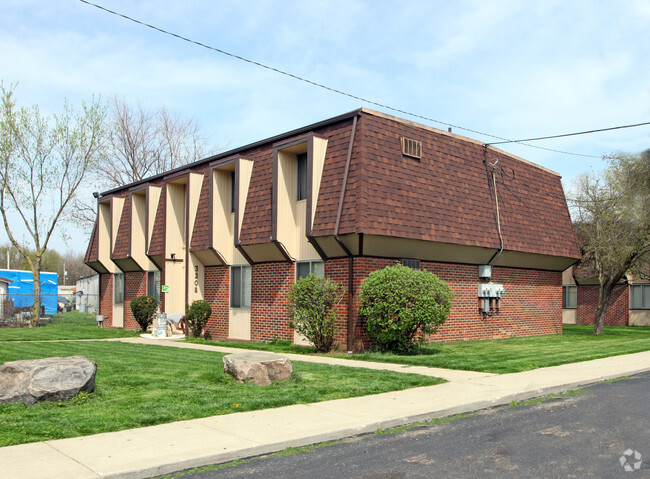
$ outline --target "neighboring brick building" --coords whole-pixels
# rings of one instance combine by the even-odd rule
[[[343,282],[349,293],[338,307],[341,315],[335,340],[349,350],[366,346],[365,326],[357,313],[359,287],[370,272],[400,260],[411,266],[433,271],[450,284],[455,294],[450,316],[434,340],[477,339],[562,332],[562,272],[580,257],[558,174],[470,139],[365,109],[359,110],[202,160],[158,176],[102,193],[98,199],[98,217],[84,261],[101,274],[101,312],[112,326],[135,328],[128,305],[132,298],[143,293],[159,294],[161,284],[166,286],[160,298],[162,312],[181,312],[192,300],[207,299],[214,309],[205,333],[214,338],[265,341],[278,338],[302,342],[288,325],[286,294],[297,277],[313,272]],[[487,269],[479,265],[491,265],[491,285],[487,283]],[[496,297],[501,285],[506,292],[498,302]]]
[[[599,298],[599,286],[598,281],[593,272],[585,272],[584,268],[572,266],[563,273],[563,322],[567,324],[594,325]],[[605,314],[604,326],[626,326],[630,325],[645,326],[650,326],[650,283],[646,280],[635,279],[631,277],[625,277],[614,289],[609,306]]]

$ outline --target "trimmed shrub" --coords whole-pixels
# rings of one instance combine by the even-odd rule
[[[344,293],[344,289],[340,284],[328,279],[311,274],[307,277],[301,278],[292,286],[288,296],[289,304],[290,326],[305,337],[321,352],[327,352],[332,349],[334,338],[335,324],[337,317],[334,307],[341,299]]]
[[[146,332],[149,325],[151,325],[156,314],[158,304],[156,298],[149,296],[141,296],[133,299],[130,303],[131,310],[133,313],[135,320],[139,325],[142,331]]]
[[[399,263],[371,273],[361,286],[359,314],[366,319],[368,333],[373,345],[380,350],[401,353],[411,352],[425,340],[427,336],[435,333],[439,325],[443,324],[450,312],[453,296],[448,284],[429,271],[414,270]]]
[[[200,337],[205,326],[210,318],[212,311],[209,302],[204,300],[197,300],[186,307],[186,312],[185,319],[193,337]]]

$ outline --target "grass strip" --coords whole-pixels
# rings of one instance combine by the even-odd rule
[[[33,328],[24,327],[18,328],[0,328],[0,341],[36,341],[59,340],[90,339],[102,339],[137,336],[140,332],[113,328],[98,328],[96,323],[95,316],[85,313],[81,313],[77,311],[72,311],[64,313],[60,313],[52,317],[50,323],[43,323],[41,326]]]
[[[98,363],[95,393],[81,395],[64,403],[44,402],[28,407],[21,403],[0,404],[0,446],[87,435],[244,411],[249,411],[353,397],[442,383],[441,379],[415,375],[299,362],[293,361],[294,378],[262,388],[251,383],[239,384],[231,377],[223,373],[221,353],[123,343],[94,341],[72,342],[44,343],[3,343],[0,349],[0,362],[58,356],[83,355]]]
[[[599,336],[592,335],[592,326],[564,325],[563,335],[548,335],[489,340],[460,341],[443,343],[433,343],[420,347],[415,354],[401,355],[390,353],[369,352],[360,354],[333,354],[339,358],[411,365],[476,371],[494,373],[510,373],[523,371],[650,350],[650,327],[606,327],[603,334]],[[281,353],[314,354],[314,349],[291,344],[287,341],[276,341],[267,344],[253,343],[219,342],[199,340],[193,340],[215,345],[252,349],[260,349]]]

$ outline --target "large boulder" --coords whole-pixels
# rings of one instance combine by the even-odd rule
[[[270,353],[250,352],[245,353],[231,354],[223,357],[224,372],[234,377],[238,382],[242,383],[248,381],[252,381],[261,386],[266,386],[275,381],[290,379],[292,374],[292,366],[289,359],[280,355]]]
[[[96,363],[82,356],[72,356],[70,357],[54,357],[37,360],[28,360],[7,362],[0,366],[0,403],[21,402],[31,405],[38,401],[55,401],[68,400],[81,391],[92,392],[95,386],[95,378],[97,367]]]

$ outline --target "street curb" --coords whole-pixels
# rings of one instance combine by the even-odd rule
[[[153,477],[170,474],[208,465],[224,464],[237,460],[250,459],[280,452],[290,447],[296,448],[309,446],[331,441],[338,441],[374,433],[379,430],[387,430],[399,427],[423,423],[435,419],[476,412],[493,408],[510,405],[513,401],[524,401],[554,394],[562,394],[570,390],[587,387],[610,380],[644,373],[650,371],[650,366],[623,373],[605,375],[599,378],[584,380],[517,393],[505,395],[495,400],[483,400],[466,403],[433,412],[413,415],[387,420],[372,422],[356,428],[346,428],[338,431],[322,434],[316,434],[297,439],[262,445],[222,454],[217,454],[193,459],[183,463],[169,463],[156,468],[149,468],[122,474],[99,476],[108,479],[135,479]]]

